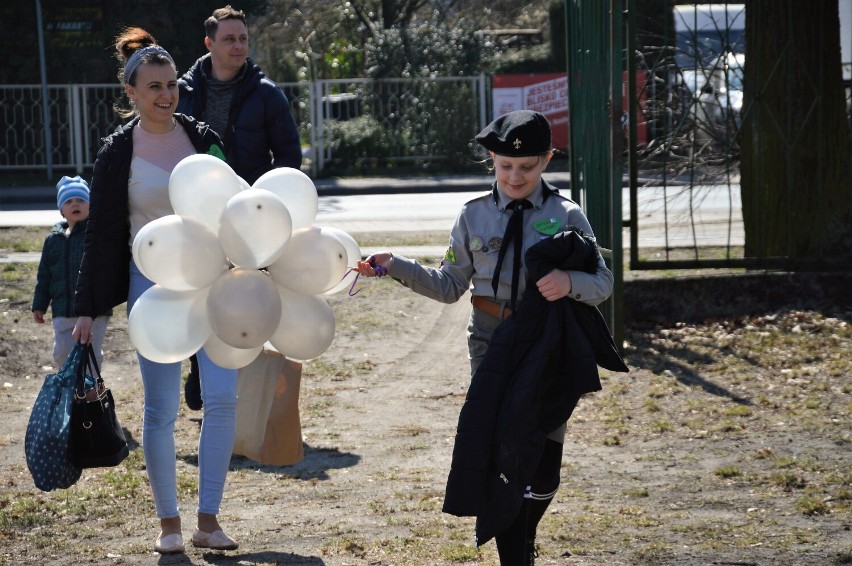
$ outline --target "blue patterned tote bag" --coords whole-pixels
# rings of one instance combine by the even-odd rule
[[[68,488],[77,482],[83,470],[72,462],[70,448],[71,419],[76,375],[78,367],[84,360],[84,346],[76,344],[58,373],[47,375],[33,406],[25,435],[25,452],[28,467],[37,488],[47,492],[59,488]]]

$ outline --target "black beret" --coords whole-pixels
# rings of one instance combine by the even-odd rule
[[[475,139],[488,150],[500,155],[512,157],[524,157],[545,154],[551,150],[551,129],[549,121],[540,113],[528,110],[518,110],[500,116],[482,130]]]

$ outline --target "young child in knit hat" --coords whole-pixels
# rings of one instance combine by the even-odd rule
[[[57,184],[57,205],[64,220],[55,224],[45,240],[38,269],[37,281],[31,310],[36,323],[44,323],[46,310],[51,306],[54,331],[53,361],[57,368],[62,365],[74,346],[72,334],[77,318],[74,312],[74,294],[79,270],[84,251],[85,232],[89,214],[89,188],[87,182],[79,176],[72,177],[64,176]],[[94,319],[92,344],[99,364],[103,362],[102,347],[111,311]]]

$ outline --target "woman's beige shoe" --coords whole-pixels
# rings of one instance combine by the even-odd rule
[[[155,551],[161,554],[173,554],[185,552],[185,547],[183,539],[180,533],[175,533],[165,536],[159,535],[155,543]]]
[[[193,533],[192,538],[192,542],[195,547],[206,548],[217,550],[233,550],[238,548],[238,543],[227,535],[221,530],[217,530],[211,533],[204,532],[196,528]]]

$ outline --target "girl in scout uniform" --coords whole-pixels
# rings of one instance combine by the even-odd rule
[[[490,192],[469,201],[460,210],[451,232],[449,246],[439,268],[423,266],[415,260],[387,252],[377,253],[358,263],[357,272],[368,277],[389,275],[418,294],[446,303],[453,303],[470,290],[473,307],[468,327],[469,356],[473,375],[484,357],[495,328],[521,306],[519,300],[524,294],[526,270],[522,260],[527,249],[542,240],[572,227],[592,237],[592,229],[581,208],[541,178],[551,158],[551,128],[547,119],[537,111],[521,110],[500,116],[475,136],[492,158],[495,177]],[[558,488],[565,424],[548,435],[545,451],[529,493],[527,506],[510,527],[495,537],[502,565],[532,564],[536,551],[533,543],[537,525]],[[610,297],[613,285],[613,276],[598,253],[595,272],[554,269],[536,282],[537,289],[547,301],[556,301],[565,297],[595,306]]]

